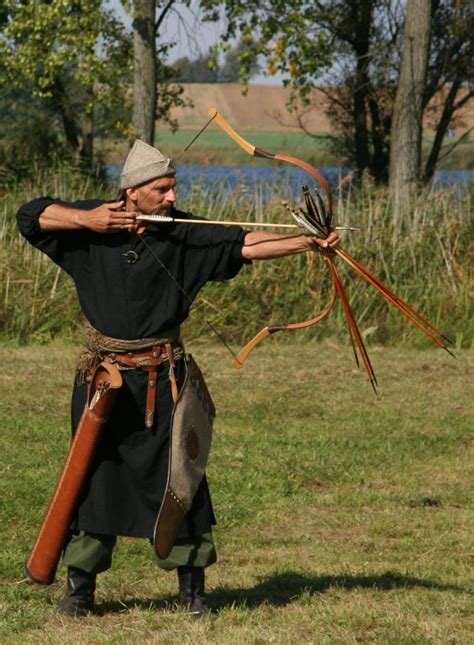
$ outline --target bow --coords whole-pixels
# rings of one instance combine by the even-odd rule
[[[207,110],[212,122],[213,121],[249,155],[257,157],[282,161],[301,168],[310,174],[323,189],[326,195],[328,202],[328,211],[331,215],[333,205],[332,194],[328,182],[318,170],[306,162],[291,156],[283,154],[271,153],[254,146],[241,137],[225,120],[216,108],[212,107]]]
[[[303,160],[288,155],[268,152],[249,143],[234,130],[221,115],[216,108],[212,107],[208,111],[210,118],[231,138],[246,152],[252,156],[281,161],[300,168],[310,174],[323,189],[327,199],[328,213],[332,215],[332,208],[333,204],[332,195],[328,182],[318,170]],[[270,335],[282,331],[293,331],[307,328],[320,322],[328,316],[336,301],[338,290],[335,280],[333,283],[331,293],[328,303],[320,313],[311,319],[297,323],[290,323],[266,326],[251,339],[234,358],[233,365],[239,369],[257,345]],[[325,260],[331,265],[332,260],[326,256]],[[295,218],[299,226],[302,226],[302,222]]]
[[[307,233],[325,239],[331,230],[333,203],[332,194],[328,183],[318,170],[306,162],[288,155],[271,153],[254,146],[241,137],[226,121],[215,107],[208,110],[210,121],[213,121],[246,152],[252,156],[282,161],[301,168],[310,174],[322,188],[326,197],[327,207],[316,190],[316,200],[314,200],[308,188],[303,186],[306,211],[289,208],[296,222],[305,228]],[[239,368],[257,345],[272,333],[305,328],[322,321],[329,313],[335,303],[337,295],[340,297],[345,317],[347,322],[356,360],[358,365],[358,352],[362,360],[370,382],[375,392],[377,383],[376,377],[355,318],[333,259],[329,256],[323,256],[332,277],[332,292],[329,302],[319,315],[305,322],[266,326],[241,350],[234,360],[234,366]],[[452,342],[437,329],[419,312],[403,300],[341,247],[334,248],[335,254],[345,262],[432,340],[437,345],[455,356],[443,341]]]

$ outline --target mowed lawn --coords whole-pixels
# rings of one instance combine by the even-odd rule
[[[208,571],[208,599],[216,614],[215,620],[196,621],[174,607],[176,578],[156,568],[148,541],[122,539],[117,548],[112,569],[98,578],[98,614],[81,620],[58,617],[54,608],[63,594],[65,570],[61,565],[55,585],[44,588],[26,582],[23,566],[39,526],[67,448],[69,433],[69,395],[77,349],[60,343],[22,348],[0,347],[1,542],[0,642],[5,643],[379,643],[473,643],[473,564],[472,467],[474,358],[472,352],[460,351],[456,360],[441,351],[373,347],[370,351],[381,388],[377,399],[362,373],[354,367],[350,347],[334,343],[302,344],[293,336],[294,344],[268,339],[239,372],[233,369],[225,349],[199,341],[188,347],[203,368],[218,409],[213,448],[208,471],[218,522],[215,533],[220,558]]]

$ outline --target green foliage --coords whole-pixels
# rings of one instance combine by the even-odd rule
[[[218,75],[219,81],[224,83],[239,82],[241,79],[241,68],[244,61],[248,71],[248,78],[250,79],[260,71],[260,66],[257,61],[257,54],[254,48],[256,44],[254,40],[252,43],[243,44],[240,41],[236,46],[226,49],[223,63],[218,69]]]
[[[126,89],[130,73],[131,55],[130,40],[124,27],[111,10],[105,8],[100,0],[59,1],[55,2],[28,0],[8,3],[8,20],[4,22],[0,32],[1,87],[8,93],[11,88],[22,89],[23,102],[40,105],[40,111],[52,115],[43,124],[45,131],[54,131],[54,136],[58,137],[58,122],[62,123],[63,136],[72,152],[81,152],[81,156],[92,161],[92,150],[87,147],[86,138],[93,119],[96,132],[116,132],[118,127],[123,127],[123,106],[127,104]],[[13,129],[6,135],[9,140],[16,139],[17,133]],[[42,156],[47,157],[47,149]]]
[[[82,0],[71,2],[64,0],[53,2],[28,0],[9,3],[9,20],[4,27],[0,43],[5,75],[3,83],[19,87],[26,82],[31,84],[33,93],[38,96],[52,96],[56,81],[66,67],[73,67],[75,82],[84,87],[95,86],[97,100],[110,98],[112,92],[120,87],[122,69],[127,66],[127,58],[123,58],[123,27],[110,10],[103,9],[101,0]],[[115,68],[120,59],[120,64]]]
[[[22,104],[38,106],[42,129],[51,134],[50,143],[65,142],[70,149],[69,155],[80,156],[83,163],[91,165],[94,157],[93,137],[120,136],[133,137],[133,130],[130,125],[133,96],[129,91],[132,81],[132,53],[133,35],[129,27],[122,23],[110,6],[100,0],[55,1],[43,0],[19,0],[1,5],[0,18],[0,86],[3,90],[2,102],[15,89]],[[177,121],[171,118],[170,110],[174,106],[190,105],[182,98],[183,88],[173,81],[173,71],[166,63],[174,44],[162,38],[156,48],[158,96],[155,116],[170,125],[172,130],[178,129]],[[157,31],[173,3],[156,3],[156,25]],[[5,134],[4,152],[18,146],[16,129],[12,126]],[[48,158],[47,146],[37,145],[44,158]],[[133,15],[132,2],[123,4]],[[38,136],[31,142],[35,148]]]
[[[24,176],[33,169],[35,160],[42,159],[48,159],[59,154],[61,147],[59,132],[61,127],[51,105],[46,101],[34,96],[29,92],[23,89],[5,89],[0,96],[0,184],[9,181],[14,181],[16,177]]]
[[[175,68],[167,63],[170,52],[174,45],[171,43],[161,43],[157,48],[157,72],[158,100],[156,112],[156,118],[162,122],[168,124],[170,132],[173,133],[178,130],[179,124],[177,118],[172,118],[171,113],[172,108],[177,107],[192,107],[192,100],[183,97],[184,91],[184,87],[177,82],[176,73]]]

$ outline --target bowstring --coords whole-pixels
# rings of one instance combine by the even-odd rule
[[[138,236],[160,266],[171,279],[186,299],[190,306],[193,304],[193,299],[175,277],[168,268],[154,251],[152,247],[148,243],[142,233],[137,233]],[[223,336],[207,318],[204,318],[205,322],[211,330],[224,346],[235,360],[237,359],[236,355]]]
[[[193,300],[184,288],[170,271],[159,257],[155,253],[152,247],[147,242],[142,234],[137,233],[138,236],[151,253],[160,266],[171,279],[183,295],[184,295],[190,306],[193,304]],[[216,328],[207,318],[204,318],[206,324],[228,351],[235,361],[237,359],[236,355],[221,333]],[[189,149],[213,121],[217,115],[217,113],[211,117],[174,161],[178,161]]]
[[[189,149],[207,128],[214,119],[216,118],[217,114],[216,114],[211,117],[201,129],[193,138],[190,142],[183,150],[178,156],[174,161],[178,161]]]

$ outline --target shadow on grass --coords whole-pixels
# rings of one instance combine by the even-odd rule
[[[438,591],[446,591],[473,594],[472,590],[457,585],[438,583],[428,580],[403,575],[388,571],[380,575],[366,576],[314,576],[288,571],[270,575],[261,579],[255,586],[247,588],[217,588],[207,594],[207,599],[212,609],[219,610],[229,607],[243,607],[250,609],[266,604],[276,606],[283,606],[296,601],[303,595],[323,594],[328,590],[334,588],[350,590],[355,588],[385,591],[400,589],[423,588]],[[156,599],[143,599],[135,598],[124,601],[109,602],[98,605],[95,613],[102,614],[122,612],[136,608],[170,611],[176,609],[176,597],[168,597]]]
[[[403,575],[388,571],[380,575],[366,576],[313,576],[290,571],[273,574],[262,579],[255,586],[247,589],[238,589],[218,588],[208,595],[209,601],[221,608],[243,605],[249,608],[257,607],[264,603],[276,606],[282,606],[298,600],[302,595],[324,594],[327,590],[334,588],[349,590],[357,588],[384,591],[396,589],[424,588],[439,591],[446,591],[466,593],[472,593],[472,591],[457,585],[438,583],[428,580]]]

